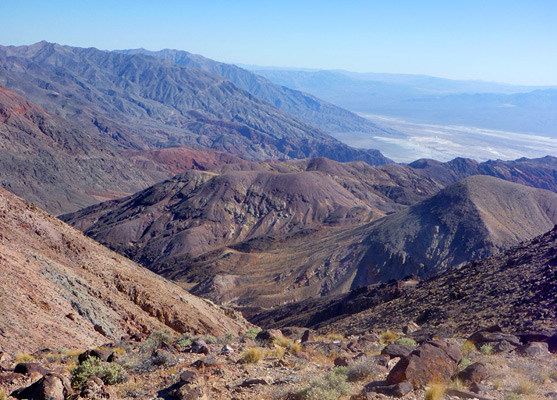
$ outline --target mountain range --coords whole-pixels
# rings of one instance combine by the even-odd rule
[[[413,274],[425,278],[475,258],[485,257],[549,230],[557,221],[557,196],[554,192],[505,181],[501,177],[535,186],[554,188],[557,160],[551,157],[542,159],[480,164],[470,160],[458,159],[448,163],[436,163],[423,159],[412,166],[389,165],[372,168],[363,163],[339,163],[324,159],[270,163],[227,164],[210,172],[187,172],[130,197],[99,204],[61,218],[107,246],[182,284],[191,291],[219,302],[269,306],[324,294],[345,292],[355,287]],[[481,171],[499,176],[479,175]]]

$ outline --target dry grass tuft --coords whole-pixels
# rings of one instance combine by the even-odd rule
[[[534,393],[536,390],[536,385],[532,382],[528,380],[524,379],[523,378],[514,388],[513,386],[512,392],[518,394],[522,395],[526,395]]]
[[[467,356],[474,352],[476,350],[475,346],[473,342],[469,340],[467,340],[462,344],[461,349],[461,351],[464,356]]]
[[[15,357],[15,363],[20,363],[33,362],[35,361],[35,357],[27,353],[18,352]]]
[[[263,359],[264,355],[263,351],[259,348],[251,348],[242,354],[241,361],[243,363],[257,363]]]
[[[327,334],[327,339],[334,341],[339,340],[345,339],[343,338],[345,337],[341,334],[337,333],[331,333]]]
[[[383,332],[380,337],[380,341],[382,344],[393,343],[398,339],[398,335],[394,332],[390,330],[386,330],[388,331]]]
[[[445,392],[445,388],[443,385],[439,384],[431,384],[429,388],[425,393],[424,398],[426,400],[440,400],[443,396]]]

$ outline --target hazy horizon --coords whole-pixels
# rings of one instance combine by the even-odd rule
[[[557,76],[553,68],[557,63],[557,27],[552,16],[557,15],[557,2],[546,0],[531,3],[497,0],[489,2],[475,1],[446,2],[434,0],[420,2],[404,1],[394,4],[375,1],[352,1],[341,4],[311,0],[301,3],[287,0],[276,4],[264,4],[250,0],[221,4],[193,1],[187,2],[169,1],[162,4],[145,1],[134,1],[82,3],[59,0],[48,2],[6,0],[3,5],[5,15],[9,16],[0,27],[1,42],[5,45],[28,45],[42,40],[81,47],[94,47],[107,50],[141,48],[156,50],[167,48],[183,50],[226,63],[332,70],[343,70],[361,73],[371,72],[422,75],[458,80],[476,80],[532,86],[557,86]]]

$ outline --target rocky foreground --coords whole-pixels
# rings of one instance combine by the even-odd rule
[[[127,336],[93,349],[42,349],[32,354],[0,353],[0,397],[26,399],[117,399],[124,398],[147,399],[295,399],[306,400],[341,399],[486,399],[557,399],[557,333],[543,331],[509,334],[494,326],[467,337],[446,337],[444,330],[432,331],[412,324],[395,331],[369,332],[359,336],[344,337],[335,333],[324,337],[314,331],[298,329],[260,331],[254,328],[239,336],[229,333],[223,336],[173,337],[168,332],[156,331],[148,335]]]

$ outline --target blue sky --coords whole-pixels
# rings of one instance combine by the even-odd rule
[[[482,0],[407,1],[401,0],[365,1],[303,1],[242,1],[163,1],[62,1],[2,0],[2,22],[0,26],[0,44],[7,45],[29,44],[43,40],[76,46],[115,49],[143,47],[152,50],[175,48],[200,54],[219,61],[263,65],[349,70],[359,72],[383,72],[423,74],[458,79],[477,79],[521,84],[557,85],[557,0]]]

